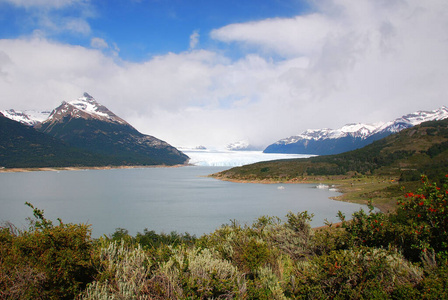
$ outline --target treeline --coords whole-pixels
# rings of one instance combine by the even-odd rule
[[[341,226],[329,225],[320,229],[311,229],[309,223],[312,217],[307,212],[289,213],[284,220],[277,217],[262,216],[251,225],[242,225],[235,221],[199,238],[186,234],[159,234],[147,229],[133,237],[124,229],[118,229],[111,235],[95,240],[91,238],[88,226],[62,223],[55,225],[44,217],[43,211],[31,206],[35,217],[27,230],[19,230],[10,225],[0,229],[0,298],[5,299],[413,299],[448,299],[448,185],[445,175],[441,187],[423,178],[419,189],[398,199],[396,211],[388,214],[358,211],[349,222],[340,212]]]

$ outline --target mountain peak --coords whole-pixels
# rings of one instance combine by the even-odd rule
[[[91,95],[86,92],[84,92],[83,97],[87,99],[88,100],[93,99],[94,101],[94,99]]]
[[[45,122],[56,122],[68,116],[75,118],[94,119],[122,124],[126,124],[130,126],[127,122],[120,118],[112,112],[107,108],[99,103],[89,94],[85,92],[82,97],[75,100],[69,101],[63,101],[61,105],[54,110],[53,111],[50,116]]]

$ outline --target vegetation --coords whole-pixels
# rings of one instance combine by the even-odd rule
[[[112,235],[93,240],[86,225],[63,224],[55,225],[44,217],[43,211],[32,207],[35,217],[28,230],[21,231],[5,225],[0,231],[0,298],[13,299],[246,299],[448,299],[448,175],[438,180],[443,183],[439,185],[422,176],[419,188],[397,199],[396,211],[388,213],[357,211],[348,222],[340,212],[341,225],[329,225],[319,229],[311,229],[309,223],[313,216],[305,212],[289,213],[284,221],[277,217],[262,216],[251,225],[241,225],[235,221],[199,238],[186,234],[158,234],[147,229],[133,237],[124,229],[118,229]]]
[[[320,156],[303,159],[294,159],[263,162],[227,170],[213,175],[219,179],[242,180],[301,181],[307,177],[337,176],[350,176],[369,175],[395,177],[402,181],[412,181],[419,180],[420,174],[424,174],[433,179],[440,178],[448,166],[448,118],[446,120],[426,122],[375,142],[363,148],[335,155]]]
[[[337,186],[344,194],[337,199],[365,204],[372,201],[375,206],[385,212],[395,208],[395,198],[401,195],[403,190],[414,190],[421,174],[425,174],[431,180],[437,181],[444,176],[444,172],[448,167],[448,118],[446,120],[426,122],[375,142],[363,148],[348,152],[334,155],[312,157],[304,159],[293,159],[262,162],[235,168],[211,175],[217,179],[247,182],[270,182],[293,183],[320,182]]]
[[[324,180],[331,178],[345,183],[357,197],[375,199],[382,197],[394,201],[394,209],[388,212],[358,211],[349,220],[339,212],[341,223],[311,230],[309,222],[313,216],[305,212],[289,213],[284,220],[270,216],[262,216],[251,225],[242,225],[235,221],[199,238],[187,234],[159,234],[147,229],[133,237],[122,227],[111,235],[96,240],[91,239],[88,225],[64,224],[55,225],[44,217],[43,211],[31,206],[34,216],[27,230],[19,230],[8,224],[0,228],[0,299],[410,299],[448,299],[448,176],[444,172],[447,168],[448,120],[423,124],[377,142],[365,148],[339,155],[306,159],[261,163],[215,175],[227,179],[299,182],[312,177]],[[417,176],[417,172],[427,175]]]
[[[18,230],[11,226],[5,226],[0,229],[0,299],[72,299],[80,293],[94,278],[97,268],[95,264],[98,260],[95,254],[94,242],[90,237],[90,231],[87,225],[65,224],[61,222],[56,226],[50,221],[44,218],[43,211],[36,209],[30,204],[28,204],[34,211],[35,220],[31,220],[29,230],[24,231]]]

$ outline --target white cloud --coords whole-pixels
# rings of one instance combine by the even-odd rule
[[[145,133],[154,135],[176,145],[193,145],[204,144],[224,145],[239,140],[265,145],[308,128],[337,127],[350,122],[371,122],[392,119],[416,110],[433,109],[447,104],[448,90],[446,83],[448,76],[448,8],[443,0],[420,1],[326,0],[313,14],[286,19],[272,19],[256,22],[229,25],[214,31],[211,36],[224,42],[237,42],[229,46],[249,45],[247,54],[240,59],[231,60],[216,52],[204,50],[192,50],[182,53],[161,55],[140,63],[125,62],[114,56],[108,56],[98,50],[56,43],[43,38],[0,40],[0,109],[54,108],[62,101],[78,97],[85,91]],[[101,49],[108,44],[98,37],[90,42],[93,48]]]
[[[96,37],[91,39],[91,44],[90,42],[91,47],[98,49],[104,49],[109,48],[109,46],[105,40],[100,38],[99,38]]]
[[[0,2],[8,3],[14,6],[27,8],[28,16],[20,21],[25,25],[34,27],[45,35],[51,35],[65,33],[87,35],[91,34],[91,28],[87,20],[95,15],[93,8],[90,4],[90,0],[0,0]]]
[[[319,14],[310,14],[312,15],[299,16],[292,18],[285,19],[279,18],[247,23],[229,25],[211,32],[211,36],[215,39],[227,42],[238,42],[259,48],[260,47],[266,51],[273,51],[281,55],[294,57],[298,55],[305,55],[319,51],[323,44],[327,35],[331,34],[331,31],[336,30],[338,25],[334,23],[330,20]]]
[[[0,2],[3,2],[12,4],[16,6],[28,8],[36,7],[47,8],[57,9],[68,6],[78,3],[86,3],[90,1],[86,0],[0,0]]]
[[[196,29],[190,36],[190,42],[189,47],[190,45],[190,49],[195,49],[199,42],[199,38],[200,36],[198,31]]]

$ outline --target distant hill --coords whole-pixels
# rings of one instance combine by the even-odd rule
[[[100,166],[119,163],[111,158],[86,152],[68,145],[60,140],[40,132],[31,127],[5,117],[1,112],[0,115],[0,167],[12,168],[51,167],[84,166]]]
[[[440,108],[432,111],[419,111],[403,116],[392,121],[383,123],[367,124],[358,123],[356,124],[348,124],[338,129],[322,129],[308,130],[301,134],[280,140],[268,146],[263,152],[268,153],[310,154],[321,155],[339,154],[344,152],[361,148],[377,140],[379,140],[389,135],[414,126],[427,121],[441,120],[448,117],[448,108],[444,106]]]
[[[146,135],[141,133],[124,120],[118,117],[104,106],[100,104],[89,94],[85,93],[84,96],[76,100],[68,102],[64,102],[52,112],[48,119],[35,126],[37,130],[61,140],[74,147],[98,154],[112,157],[124,165],[169,165],[184,164],[189,158],[183,153],[167,143],[152,136]]]
[[[430,121],[404,130],[372,143],[363,148],[335,155],[320,156],[304,159],[296,159],[262,162],[231,169],[214,175],[215,177],[224,179],[247,180],[280,179],[289,179],[312,175],[372,174],[383,175],[397,175],[403,180],[417,180],[422,173],[432,177],[442,177],[448,169],[448,118],[440,121]]]

